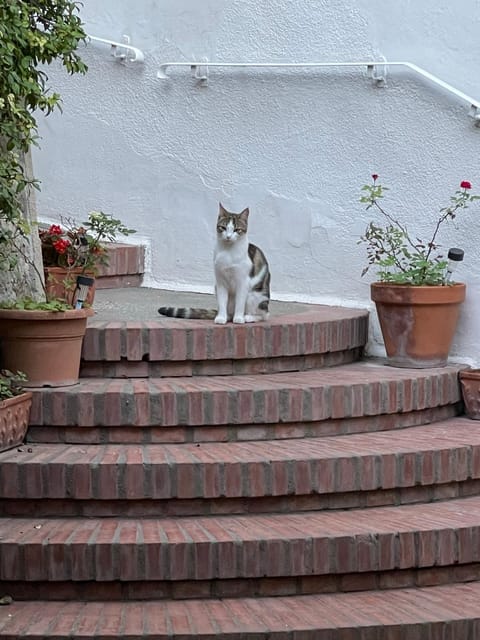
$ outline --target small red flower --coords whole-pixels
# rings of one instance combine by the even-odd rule
[[[49,229],[48,232],[50,235],[62,235],[63,232],[60,226],[55,224],[52,224]]]
[[[464,189],[471,189],[472,187],[471,183],[468,181],[463,181],[460,183],[460,187]]]
[[[56,251],[60,254],[64,254],[67,250],[71,243],[67,240],[62,239],[58,239],[52,243]]]
[[[377,180],[379,176],[377,175],[379,174],[372,174],[372,178],[375,182]]]

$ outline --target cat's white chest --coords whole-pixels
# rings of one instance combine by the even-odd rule
[[[214,256],[214,262],[215,274],[217,282],[221,282],[228,286],[229,290],[233,286],[238,285],[239,280],[244,280],[248,277],[251,266],[251,262],[248,256],[247,249],[244,243],[230,247],[217,247]]]

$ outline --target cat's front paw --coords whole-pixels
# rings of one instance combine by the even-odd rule
[[[214,320],[214,323],[217,324],[226,324],[227,320],[226,316],[221,315],[217,315]]]
[[[240,324],[244,324],[245,322],[245,317],[243,316],[238,315],[233,317],[233,323]]]

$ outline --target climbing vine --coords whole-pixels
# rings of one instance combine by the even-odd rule
[[[81,3],[65,0],[0,0],[0,268],[12,268],[19,256],[14,253],[19,240],[27,238],[31,230],[22,213],[22,194],[31,187],[39,188],[39,183],[26,173],[24,159],[31,146],[39,144],[36,113],[41,112],[47,115],[57,108],[61,108],[61,96],[50,89],[46,69],[49,64],[56,60],[60,61],[69,74],[84,73],[88,69],[77,53],[78,44],[86,38],[78,12]]]

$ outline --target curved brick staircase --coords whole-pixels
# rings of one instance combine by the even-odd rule
[[[472,640],[480,636],[480,424],[462,417],[456,365],[434,370],[394,369],[361,357],[367,334],[367,314],[357,310],[316,307],[293,314],[277,316],[262,325],[217,326],[210,322],[164,319],[137,322],[93,320],[85,337],[81,383],[72,388],[36,390],[27,444],[0,455],[0,595],[11,595],[14,603],[0,608],[0,639],[43,638],[266,640]]]

